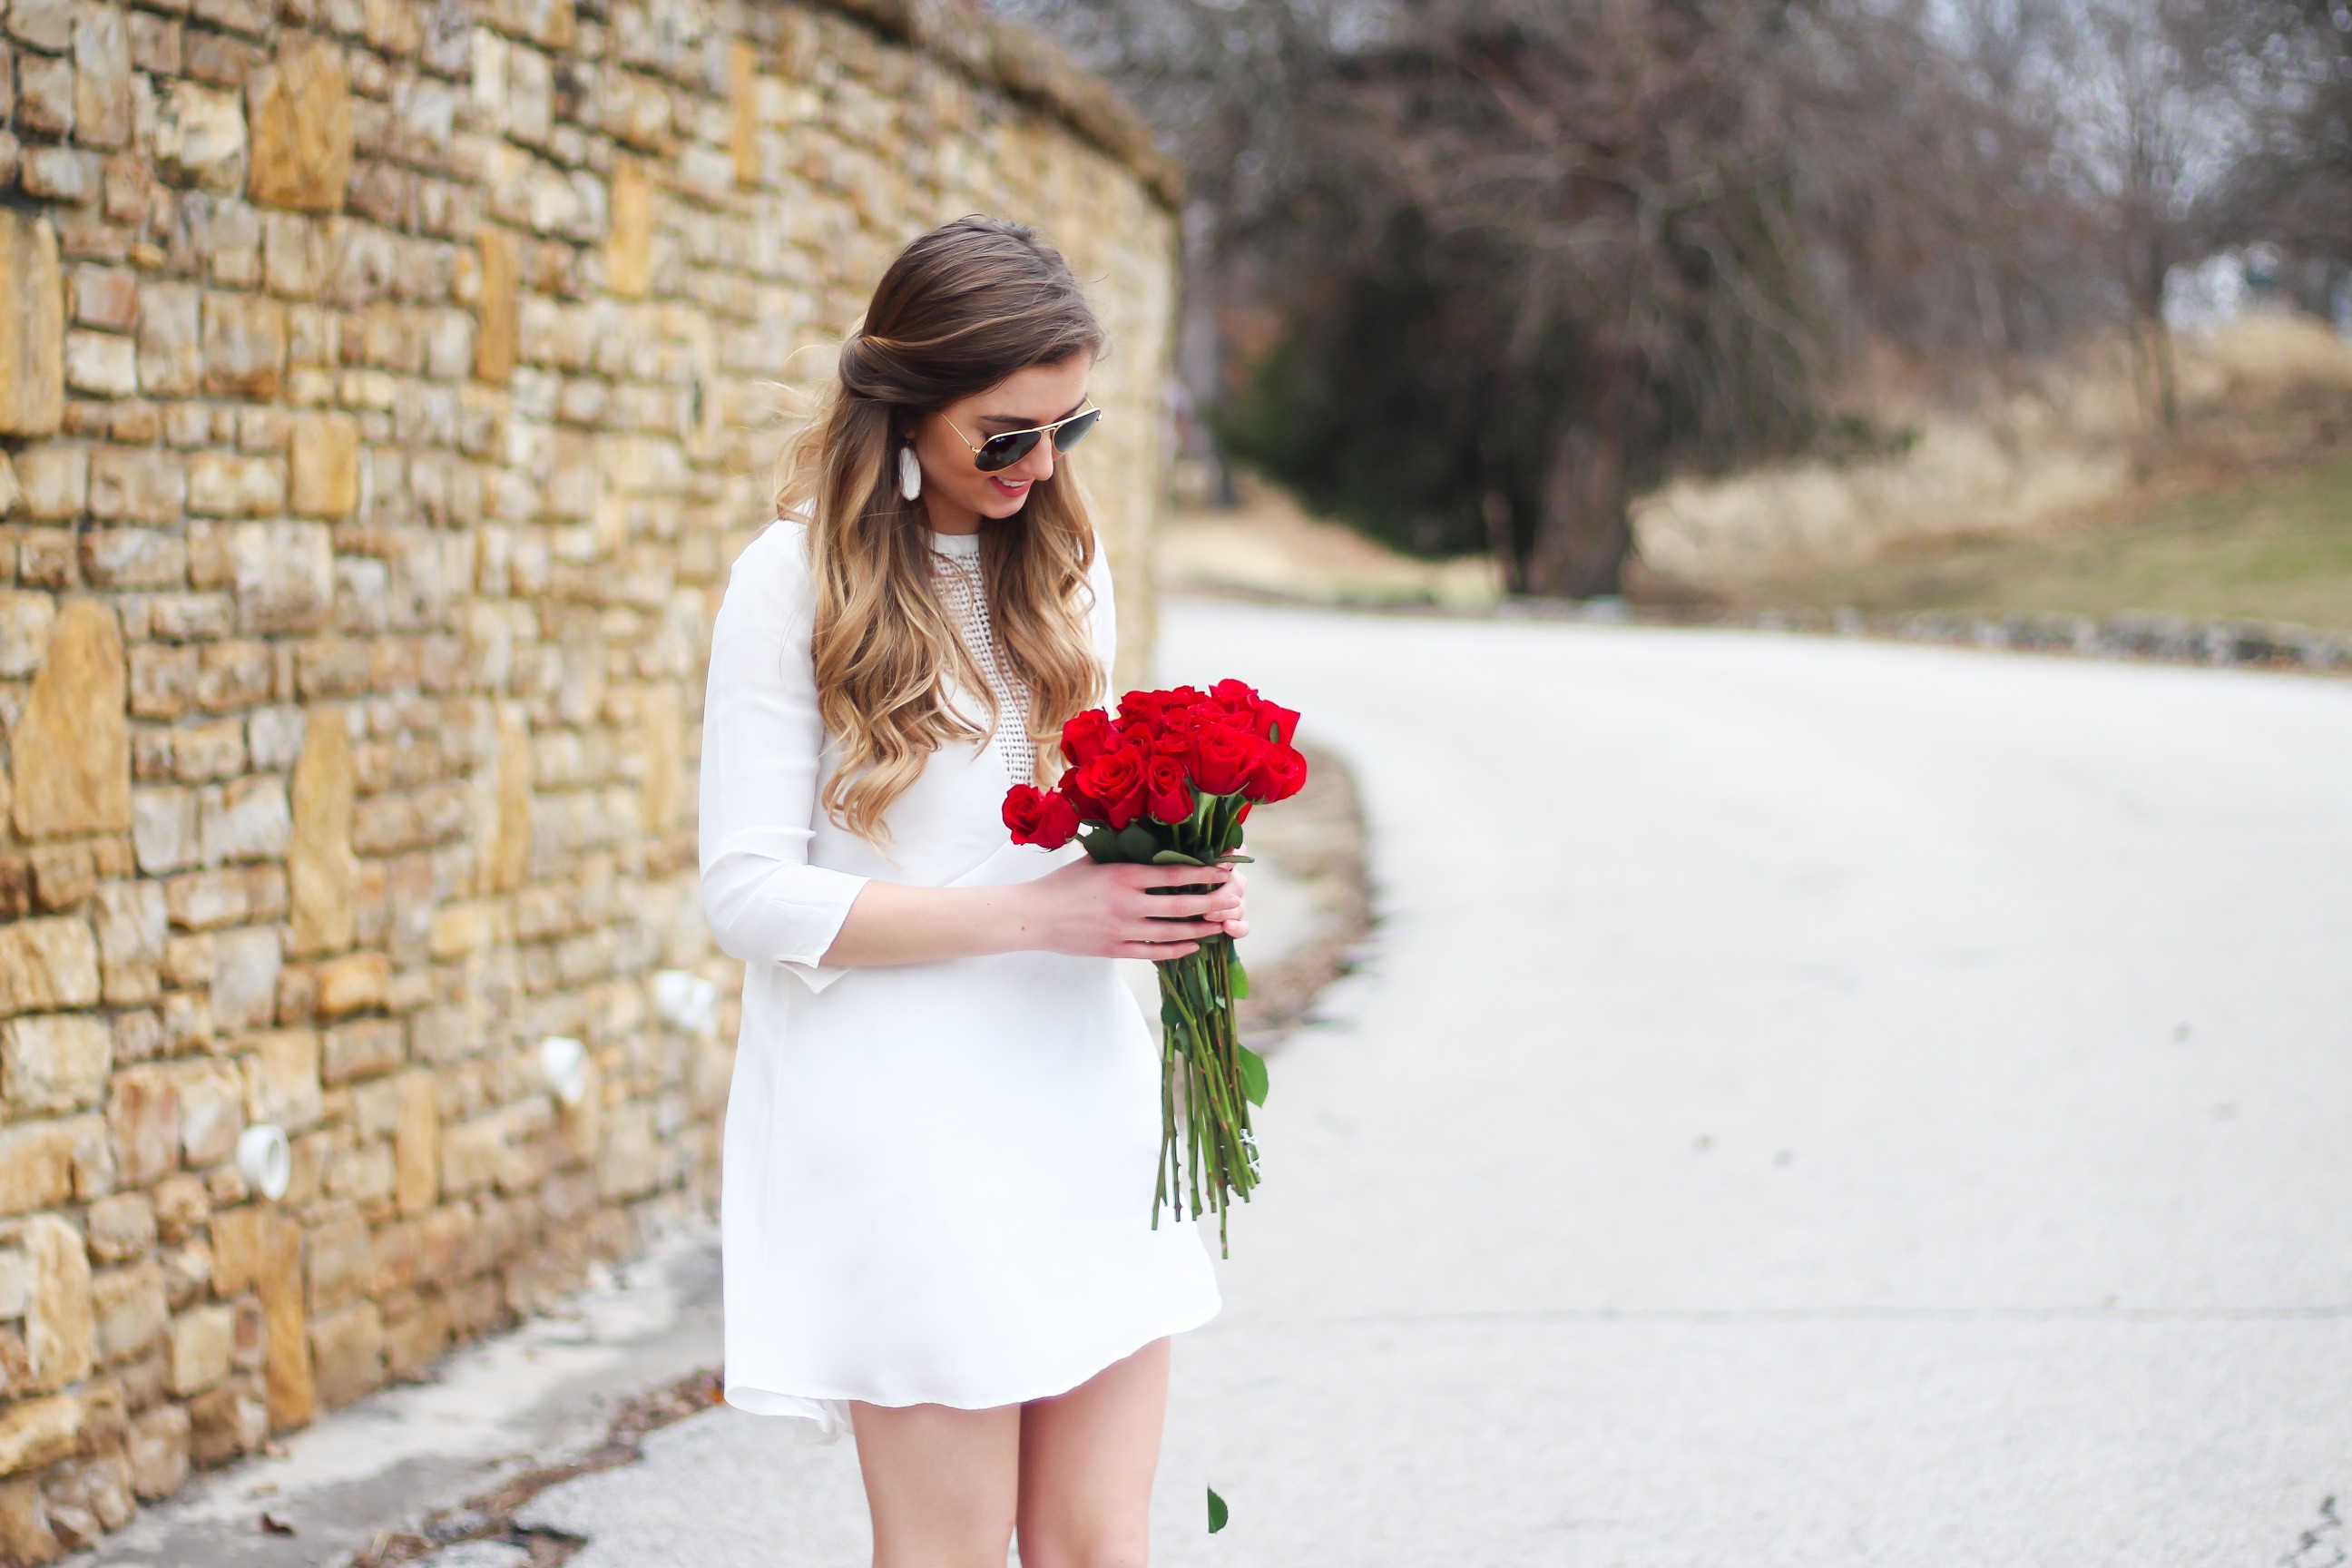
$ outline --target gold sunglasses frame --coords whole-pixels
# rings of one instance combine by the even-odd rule
[[[1000,473],[1022,461],[1034,449],[1034,446],[995,469],[979,468],[978,460],[988,442],[1034,433],[1045,440],[1053,441],[1060,428],[1092,415],[1097,426],[1106,411],[1097,405],[1081,409],[1061,419],[1044,425],[992,434],[982,444],[974,445],[961,429],[940,414],[940,418],[975,458],[975,468],[983,473]],[[1065,450],[1055,442],[1056,453]]]

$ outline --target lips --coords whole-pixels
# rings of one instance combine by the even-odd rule
[[[1034,481],[1027,480],[1009,483],[1003,479],[992,477],[990,482],[1003,495],[1010,499],[1024,496]]]

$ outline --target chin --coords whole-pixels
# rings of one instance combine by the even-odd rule
[[[1034,484],[1017,495],[1008,496],[992,483],[980,498],[976,509],[982,515],[997,521],[1011,517],[1023,510],[1034,489]]]

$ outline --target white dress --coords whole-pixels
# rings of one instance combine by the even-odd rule
[[[1160,1125],[1158,1047],[1111,961],[1034,952],[850,971],[819,964],[866,879],[932,887],[1004,884],[1036,878],[1081,854],[1012,845],[1000,814],[1008,783],[1028,778],[1019,708],[1009,705],[1002,734],[941,750],[890,810],[887,855],[829,821],[816,802],[836,760],[818,721],[810,651],[812,600],[803,525],[786,520],[761,534],[735,563],[714,629],[700,763],[700,857],[704,910],[720,947],[747,963],[740,1038],[726,1118],[721,1199],[726,1398],[745,1410],[804,1418],[828,1438],[846,1425],[846,1401],[987,1408],[1058,1394],[1156,1339],[1200,1325],[1221,1305],[1206,1251],[1192,1224],[1151,1223]],[[1097,550],[1091,626],[1104,668],[1110,668],[1115,625],[1108,573]],[[933,544],[976,574],[978,537],[933,534]],[[950,692],[984,724],[985,703]]]

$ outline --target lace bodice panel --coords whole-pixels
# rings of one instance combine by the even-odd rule
[[[995,700],[998,714],[997,746],[1011,783],[1032,783],[1035,771],[1035,747],[1026,727],[1030,694],[1024,682],[1002,660],[990,616],[978,534],[950,534],[931,532],[931,557],[934,584]]]

